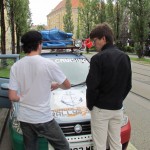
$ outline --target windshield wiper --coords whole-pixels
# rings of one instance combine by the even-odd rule
[[[81,85],[85,85],[86,83],[86,81],[82,82],[78,84],[71,84],[71,87],[80,86]]]

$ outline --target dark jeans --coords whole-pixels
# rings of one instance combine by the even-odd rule
[[[64,135],[62,131],[57,122],[53,119],[54,120],[44,123],[33,124],[22,122],[20,122],[20,125],[23,132],[23,138],[24,142],[25,150],[38,150],[38,135],[39,135],[47,139],[52,146],[53,146],[55,150],[70,150],[69,148],[69,144]]]

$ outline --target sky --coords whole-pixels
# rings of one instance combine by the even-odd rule
[[[30,4],[29,6],[30,8],[32,21],[33,25],[43,25],[43,24],[47,25],[47,16],[52,10],[53,9],[58,5],[56,4],[60,4],[58,3],[62,1],[60,0],[29,0]]]

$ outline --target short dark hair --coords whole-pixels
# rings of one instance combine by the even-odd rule
[[[100,23],[102,24],[98,24],[91,32],[90,35],[90,39],[92,39],[96,38],[100,39],[104,36],[105,36],[107,44],[108,43],[113,44],[114,39],[113,32],[109,24],[107,23]]]
[[[23,51],[26,53],[30,53],[32,51],[36,51],[38,47],[38,45],[42,43],[42,37],[41,33],[35,30],[32,30],[27,32],[22,36],[21,40]]]

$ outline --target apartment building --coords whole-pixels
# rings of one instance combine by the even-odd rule
[[[65,16],[66,10],[65,6],[66,0],[62,0],[47,16],[47,23],[48,29],[57,28],[63,31],[64,30],[63,19],[64,14]],[[78,16],[78,12],[79,0],[71,0],[72,6],[72,16],[74,27],[74,35],[76,32],[77,28]]]

